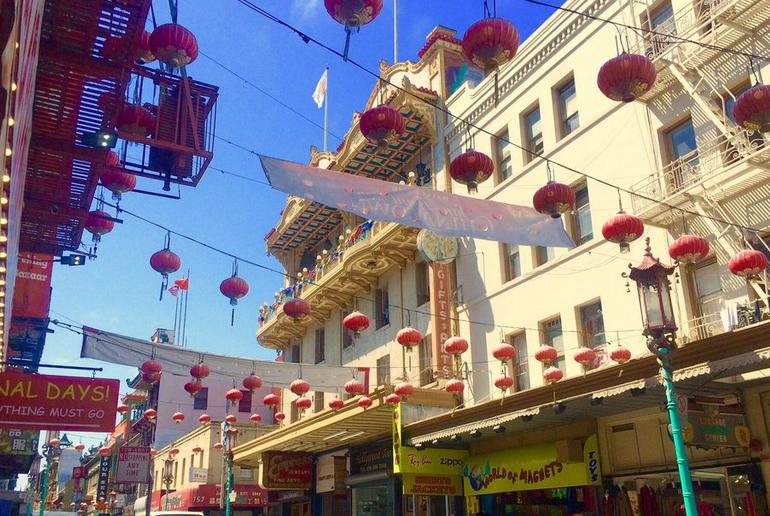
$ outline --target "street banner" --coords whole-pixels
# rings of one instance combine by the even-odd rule
[[[151,461],[151,451],[150,447],[129,447],[123,446],[119,448],[116,475],[116,483],[146,483],[148,477]]]
[[[96,500],[99,501],[106,500],[108,492],[109,482],[109,476],[112,456],[107,457],[101,457],[98,476],[97,492],[97,496]]]
[[[52,267],[53,263],[53,256],[38,253],[20,252],[19,255],[16,276],[13,298],[13,317],[29,319],[44,319],[48,317],[50,301]]]
[[[432,365],[436,378],[449,379],[453,377],[454,364],[452,355],[445,352],[443,344],[452,334],[450,272],[449,265],[435,263],[429,265],[430,270],[431,310],[432,332],[431,341],[433,361]]]
[[[72,377],[5,372],[0,374],[0,428],[20,428],[32,430],[56,430],[100,432],[111,432],[114,428],[120,381],[115,379],[101,379],[82,377]]]
[[[266,489],[311,489],[313,482],[313,458],[310,454],[298,452],[271,452],[262,453],[262,461],[260,465],[260,486]]]
[[[575,244],[565,230],[562,221],[539,213],[530,207],[512,205],[473,197],[457,195],[432,189],[398,184],[336,171],[317,168],[264,156],[260,157],[264,171],[272,187],[282,192],[358,215],[366,219],[385,222],[394,222],[417,228],[428,229],[438,234],[450,237],[470,237],[518,245],[571,248]]]

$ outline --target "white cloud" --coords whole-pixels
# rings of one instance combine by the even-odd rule
[[[320,4],[320,0],[293,0],[292,7],[292,13],[302,21],[306,21],[315,15]]]

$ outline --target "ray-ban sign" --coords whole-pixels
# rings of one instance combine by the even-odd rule
[[[110,432],[114,429],[120,381],[115,379],[94,379],[83,377],[72,377],[17,373],[0,373],[0,427],[9,427],[36,430],[56,430]]]

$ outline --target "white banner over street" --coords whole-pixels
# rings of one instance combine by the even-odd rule
[[[337,393],[341,391],[345,383],[354,377],[365,383],[365,373],[358,368],[263,361],[214,354],[166,344],[157,344],[144,340],[120,335],[84,326],[81,358],[88,358],[121,365],[138,367],[153,356],[163,365],[163,374],[190,377],[190,367],[202,360],[210,369],[212,375],[235,380],[238,385],[243,378],[254,372],[261,377],[265,385],[286,388],[292,381],[301,377],[310,383],[312,389],[317,391]]]
[[[418,228],[425,228],[442,235],[453,237],[469,237],[499,241],[507,244],[552,247],[573,247],[574,243],[564,229],[562,221],[539,213],[532,208],[457,195],[426,188],[403,185],[304,165],[268,157],[260,156],[263,169],[272,186],[280,191],[377,221],[394,222]]]

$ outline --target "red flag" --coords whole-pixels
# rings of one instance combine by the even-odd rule
[[[177,297],[179,293],[180,287],[176,285],[172,286],[173,287],[168,288],[168,291],[172,296]]]
[[[174,281],[175,286],[177,286],[180,290],[187,291],[189,288],[189,277],[187,277]]]

